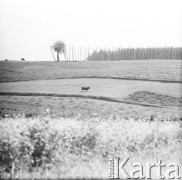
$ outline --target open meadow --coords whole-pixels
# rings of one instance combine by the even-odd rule
[[[132,61],[98,62],[20,62],[12,61],[0,62],[0,178],[46,178],[108,178],[108,160],[116,157],[130,157],[130,164],[138,162],[142,164],[158,162],[160,158],[166,163],[175,163],[179,165],[180,169],[180,173],[182,176],[182,97],[181,93],[182,87],[182,65],[180,60],[144,60],[138,61],[130,60]],[[82,91],[81,87],[90,87],[89,91]],[[157,173],[154,171],[152,175],[152,179],[157,178]],[[131,166],[128,166],[127,171],[131,171]]]
[[[77,62],[43,62],[40,61],[36,62],[26,62],[8,61],[0,62],[0,82],[18,81],[35,80],[58,79],[66,78],[91,77],[113,78],[134,79],[139,79],[159,81],[165,81],[182,82],[182,76],[181,72],[182,64],[180,60],[129,60],[125,61],[124,60],[120,61],[101,61],[91,62],[93,61]]]

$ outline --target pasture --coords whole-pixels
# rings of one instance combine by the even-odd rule
[[[130,60],[124,61],[113,61],[105,62],[107,61],[98,62],[100,61],[94,62],[45,62],[31,62],[1,61],[0,64],[0,82],[19,81],[36,80],[59,79],[67,78],[90,77],[114,78],[125,79],[138,79],[158,81],[165,81],[182,82],[181,73],[182,64],[180,60]]]
[[[141,60],[143,61],[89,62],[19,62],[12,61],[0,62],[0,157],[2,164],[0,161],[0,177],[29,178],[73,178],[77,177],[82,178],[107,178],[108,174],[108,158],[124,155],[131,158],[132,162],[155,162],[160,158],[167,162],[174,162],[182,166],[182,158],[181,154],[182,142],[182,94],[181,96],[182,82],[181,74],[182,66],[180,60]],[[82,91],[81,87],[91,87],[86,91]],[[6,156],[7,152],[12,152]]]
[[[127,119],[131,117],[137,120],[138,118],[146,119],[150,119],[153,115],[155,119],[164,120],[179,120],[181,117],[181,109],[177,106],[160,107],[144,106],[134,104],[130,104],[115,102],[106,101],[90,99],[86,99],[73,97],[63,97],[41,96],[12,96],[10,95],[6,96],[0,96],[1,101],[0,102],[0,112],[1,116],[7,115],[12,116],[15,114],[25,114],[25,116],[30,117],[42,115],[45,115],[45,109],[50,107],[52,115],[53,113],[55,117],[75,117],[79,116],[83,120],[95,117],[101,117],[106,119],[113,115],[113,116],[118,117],[122,117]]]

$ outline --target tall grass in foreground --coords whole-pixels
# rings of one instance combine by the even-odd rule
[[[81,120],[77,117],[73,118],[61,118],[57,119],[48,115],[45,117],[33,117],[27,118],[21,115],[13,118],[7,117],[0,120],[0,177],[29,178],[46,178],[91,177],[108,178],[108,164],[107,160],[114,157],[130,157],[130,163],[137,162],[144,164],[147,162],[157,162],[161,158],[165,163],[172,162],[179,164],[182,169],[182,155],[181,151],[182,147],[182,126],[180,121],[150,121],[143,119],[135,120],[131,118],[126,119],[110,117],[110,119],[96,118]]]
[[[119,48],[115,50],[114,49],[110,50],[101,49],[100,51],[92,51],[94,52],[90,55],[89,55],[87,59],[91,61],[104,61],[108,60],[112,61],[117,60],[133,60],[152,59],[182,59],[182,48],[166,47],[158,47],[154,48],[151,47],[147,48]]]

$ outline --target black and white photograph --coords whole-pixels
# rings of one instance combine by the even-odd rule
[[[182,179],[182,0],[177,0],[0,0],[0,179],[10,179],[14,180],[29,179],[33,180],[45,179],[53,180],[58,179],[87,180],[126,179],[178,180]]]

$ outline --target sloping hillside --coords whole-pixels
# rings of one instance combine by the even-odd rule
[[[19,81],[36,80],[57,79],[61,78],[94,77],[110,78],[109,77],[115,78],[132,79],[136,79],[160,81],[165,81],[182,82],[181,71],[182,71],[181,60],[147,60],[135,61],[131,60],[129,61],[122,61],[100,62],[40,62],[28,62],[6,61],[0,61],[0,82]]]

